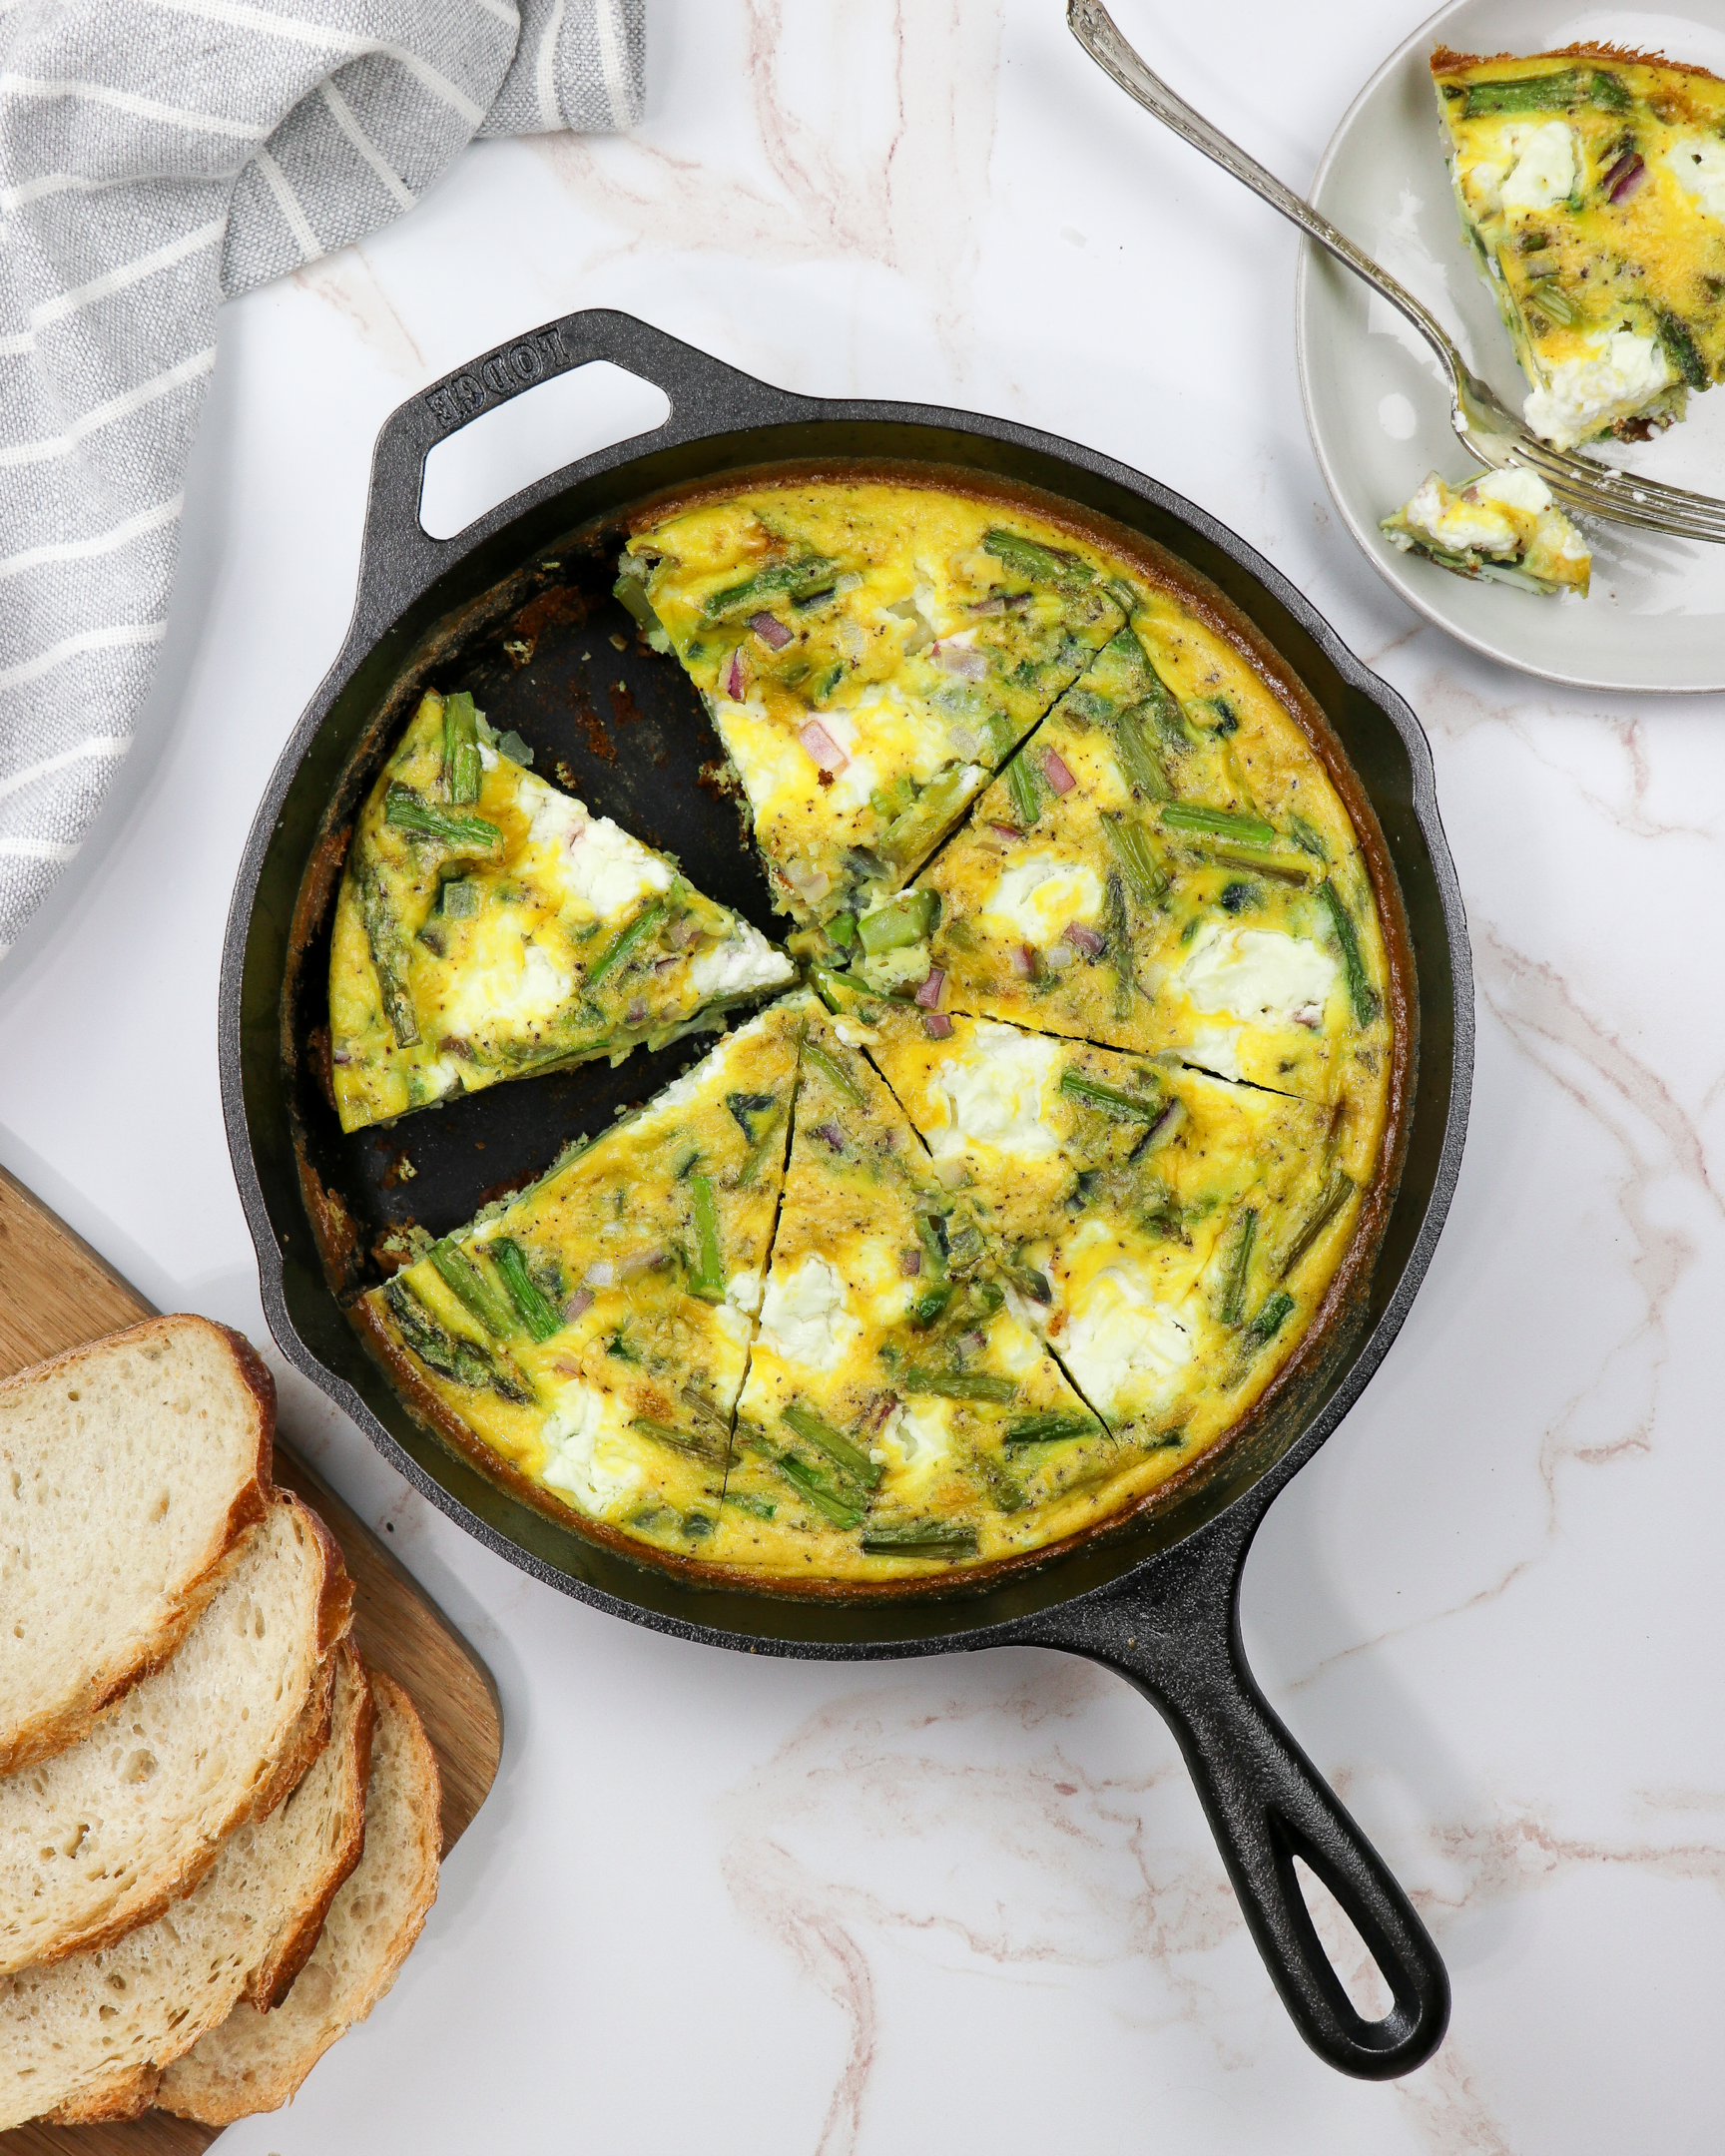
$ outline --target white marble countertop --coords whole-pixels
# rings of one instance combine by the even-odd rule
[[[1720,1714],[1725,1019],[1716,954],[1725,783],[1717,704],[1588,698],[1492,669],[1422,624],[1383,587],[1333,516],[1306,439],[1292,356],[1293,234],[1118,96],[1067,38],[1055,0],[653,0],[650,118],[635,140],[487,144],[393,231],[230,307],[190,486],[180,582],[149,719],[92,841],[0,970],[0,1158],[159,1304],[203,1310],[265,1338],[254,1267],[220,1125],[215,1039],[218,954],[239,850],[277,753],[340,642],[351,604],[369,449],[384,414],[428,379],[513,332],[583,303],[625,307],[764,377],[811,392],[935,400],[1017,416],[1147,470],[1214,511],[1276,561],[1423,716],[1469,910],[1479,988],[1479,1062],[1461,1187],[1423,1296],[1367,1396],[1272,1512],[1246,1574],[1245,1635],[1266,1690],[1417,1898],[1453,1974],[1452,2031],[1435,2062],[1399,2085],[1354,2085],[1304,2051],[1263,1974],[1169,1735],[1121,1681],[1030,1650],[855,1669],[753,1660],[664,1640],[581,1608],[491,1557],[405,1488],[318,1393],[283,1372],[284,1428],[381,1529],[493,1668],[508,1728],[497,1788],[446,1868],[440,1903],[392,1995],[317,2070],[290,2112],[231,2130],[232,2154],[484,2147],[803,2156],[912,2149],[1567,2155],[1716,2148],[1725,2104],[1725,1744]],[[1118,1],[1122,28],[1198,105],[1298,185],[1369,70],[1420,19],[1420,0],[1336,0],[1322,18],[1264,0]]]

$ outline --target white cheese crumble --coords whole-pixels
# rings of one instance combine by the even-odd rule
[[[985,900],[983,910],[1012,923],[1026,942],[1043,948],[1057,941],[1064,928],[1073,921],[1089,922],[1100,913],[1104,895],[1101,880],[1088,865],[1066,861],[1051,853],[1034,853],[1006,868]]]
[[[1190,1361],[1195,1350],[1192,1330],[1173,1309],[1154,1301],[1129,1271],[1112,1266],[1096,1276],[1070,1319],[1060,1352],[1082,1392],[1106,1412],[1131,1413]]]
[[[734,994],[750,989],[777,984],[791,978],[795,970],[789,959],[748,922],[739,921],[733,936],[698,953],[689,969],[689,986],[703,999]]]
[[[950,1448],[951,1402],[937,1398],[918,1398],[895,1406],[874,1441],[874,1449],[885,1454],[888,1465],[920,1481],[941,1464]]]
[[[1577,165],[1574,131],[1562,121],[1554,120],[1534,128],[1520,147],[1520,156],[1502,181],[1499,197],[1503,209],[1541,209],[1568,198],[1575,188]]]
[[[834,1369],[862,1328],[848,1310],[845,1282],[836,1269],[817,1255],[783,1274],[776,1273],[767,1283],[761,1315],[761,1343],[786,1359],[824,1372]]]
[[[1247,1023],[1290,1025],[1297,1011],[1322,1010],[1340,981],[1340,966],[1329,952],[1308,939],[1275,931],[1213,925],[1198,936],[1176,977],[1196,1009],[1206,1013],[1224,1012]]]
[[[1700,213],[1725,222],[1725,143],[1710,137],[1689,137],[1674,144],[1665,152],[1664,162]]]
[[[1548,488],[1535,472],[1516,466],[1489,472],[1472,483],[1468,491],[1477,496],[1534,514],[1541,513],[1550,508],[1552,499]]]
[[[608,818],[589,818],[570,840],[564,853],[560,879],[569,893],[589,905],[601,920],[609,920],[633,906],[640,898],[668,890],[673,879],[673,868]]]
[[[627,1426],[628,1411],[624,1402],[578,1378],[561,1387],[554,1410],[542,1426],[541,1434],[551,1453],[541,1470],[542,1481],[572,1497],[585,1511],[603,1515],[638,1489],[644,1478]]]
[[[757,1272],[738,1272],[727,1281],[725,1292],[727,1301],[737,1309],[752,1315],[760,1310],[762,1295],[762,1280]]]
[[[1421,485],[1402,512],[1409,529],[1443,551],[1513,555],[1519,543],[1515,525],[1501,511],[1484,505],[1473,505],[1449,494],[1436,473],[1431,473]]]
[[[936,1159],[961,1152],[968,1142],[981,1142],[1022,1157],[1044,1156],[1057,1150],[1057,1134],[1040,1118],[1043,1092],[1062,1051],[1054,1040],[1025,1033],[1010,1025],[986,1021],[975,1024],[963,1049],[940,1058],[932,1075],[932,1087],[944,1105],[947,1120],[926,1133],[930,1151]]]
[[[1559,447],[1573,447],[1597,435],[1609,422],[1638,413],[1670,383],[1670,370],[1662,347],[1655,338],[1629,331],[1615,331],[1596,344],[1593,355],[1561,360],[1551,367],[1545,385],[1530,392],[1523,404],[1524,419],[1535,433]]]
[[[522,1028],[549,1020],[569,1001],[574,981],[543,944],[528,938],[518,913],[501,907],[490,909],[476,924],[469,965],[454,973],[443,1001],[440,1020],[446,1033],[470,1037]]]

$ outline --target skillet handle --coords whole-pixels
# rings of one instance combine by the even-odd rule
[[[1385,2079],[1411,2072],[1437,2051],[1448,2021],[1450,1984],[1437,1947],[1404,1890],[1262,1694],[1246,1662],[1238,1621],[1238,1583],[1245,1552],[1202,1532],[1159,1559],[1140,1582],[1054,1610],[1036,1621],[1025,1636],[1110,1666],[1156,1705],[1179,1743],[1250,1929],[1293,2020],[1310,2047],[1339,2070],[1362,2078]],[[1319,1877],[1351,1918],[1389,1984],[1395,2002],[1385,2019],[1368,2022],[1351,2003],[1320,1941],[1295,1872],[1296,1856]]]
[[[672,411],[651,437],[653,448],[672,448],[703,435],[798,419],[808,401],[762,382],[624,312],[589,308],[546,322],[464,363],[395,408],[378,432],[364,526],[355,627],[368,620],[379,631],[496,530],[588,476],[642,455],[643,437],[631,437],[546,475],[446,540],[433,539],[418,520],[426,456],[436,444],[488,411],[545,381],[596,360],[607,360],[665,391]],[[556,535],[551,529],[520,547],[522,553]]]

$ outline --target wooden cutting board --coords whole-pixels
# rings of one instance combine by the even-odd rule
[[[411,1695],[437,1756],[442,1778],[442,1836],[446,1853],[477,1813],[496,1776],[503,1736],[498,1700],[488,1672],[397,1560],[308,1466],[279,1441],[275,1450],[275,1480],[301,1495],[315,1508],[338,1540],[355,1588],[354,1636],[365,1658],[395,1679]],[[47,1356],[155,1315],[150,1305],[22,1186],[0,1169],[0,1379]],[[194,2156],[218,2138],[218,2130],[153,2112],[131,2123],[76,2127],[25,2126],[0,2135],[0,2156]]]

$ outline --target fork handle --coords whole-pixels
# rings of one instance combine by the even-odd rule
[[[1179,136],[1265,200],[1408,316],[1451,369],[1463,365],[1449,338],[1424,304],[1340,231],[1186,103],[1155,75],[1125,38],[1099,0],[1068,0],[1067,20],[1071,32],[1092,60],[1128,95]]]

